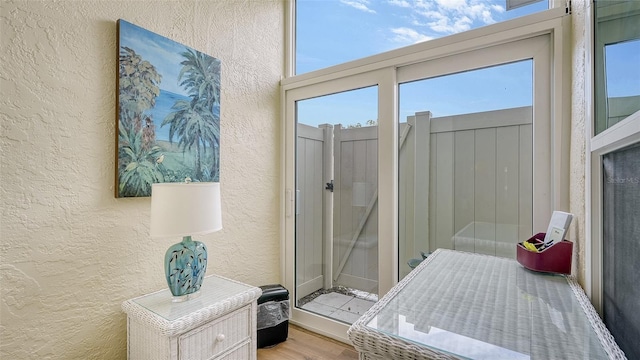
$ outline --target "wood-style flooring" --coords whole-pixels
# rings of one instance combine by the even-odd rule
[[[309,331],[300,327],[290,324],[287,340],[272,347],[259,349],[257,351],[257,360],[354,360],[358,359],[358,354],[352,346],[343,343]]]

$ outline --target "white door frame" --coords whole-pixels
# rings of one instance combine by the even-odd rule
[[[534,217],[534,230],[547,221],[552,209],[568,209],[569,169],[569,92],[570,68],[567,63],[567,44],[569,26],[563,9],[552,9],[541,13],[422,43],[355,61],[282,80],[283,146],[282,216],[283,220],[281,257],[283,285],[293,293],[291,298],[295,300],[295,187],[296,101],[376,85],[378,86],[378,155],[379,219],[378,223],[379,249],[379,283],[380,295],[385,294],[398,280],[398,179],[398,107],[397,100],[398,78],[408,79],[413,70],[441,63],[440,70],[443,74],[460,71],[464,68],[478,68],[485,64],[509,61],[502,57],[493,58],[492,51],[486,48],[499,49],[504,56],[510,48],[517,49],[519,42],[542,36],[547,39],[546,50],[536,49],[524,58],[537,58],[534,72],[546,74],[542,80],[535,76],[534,105],[548,110],[534,112],[534,121],[539,118],[540,127],[536,130],[535,139],[542,139],[548,136],[548,147],[536,156],[540,167],[549,177],[534,189],[534,196],[547,200],[540,202]],[[291,322],[341,341],[349,342],[346,334],[348,325],[292,306]],[[538,82],[545,84],[545,90],[538,91]],[[444,67],[447,61],[455,64],[456,68]],[[516,61],[524,55],[518,55],[510,61]]]

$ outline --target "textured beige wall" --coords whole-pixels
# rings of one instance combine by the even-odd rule
[[[586,11],[589,11],[587,0],[572,1],[571,56],[572,74],[571,96],[571,134],[570,157],[570,212],[574,214],[571,229],[571,237],[575,245],[575,253],[573,274],[577,276],[580,284],[585,288],[585,248],[586,244],[585,219],[586,210],[585,199],[585,163],[588,159],[585,152],[586,140],[586,126],[590,126],[590,121],[587,117],[589,113],[586,110],[590,103],[589,99],[590,95],[585,76],[588,71],[587,66],[587,52],[589,41],[586,25]]]
[[[1,164],[0,192],[1,210],[0,275],[2,299],[0,318],[0,359],[126,359],[126,318],[119,305],[126,299],[164,288],[163,259],[165,250],[180,239],[153,240],[148,236],[150,198],[114,199],[116,55],[116,19],[121,18],[222,60],[221,173],[224,230],[199,238],[210,247],[208,274],[219,274],[255,285],[279,282],[279,153],[280,145],[279,82],[284,68],[284,2],[275,0],[245,1],[4,1],[0,3],[1,36],[0,68]]]

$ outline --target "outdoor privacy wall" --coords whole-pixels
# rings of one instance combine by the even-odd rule
[[[116,21],[121,18],[220,59],[222,88],[221,129],[224,138],[221,151],[222,231],[198,238],[209,247],[209,272],[257,285],[279,282],[279,160],[280,138],[279,83],[284,67],[284,3],[280,1],[181,1],[0,1],[1,71],[0,86],[1,144],[0,205],[1,210],[0,289],[2,296],[0,320],[0,359],[126,359],[126,317],[120,306],[124,300],[166,288],[163,265],[164,251],[179,239],[152,240],[149,235],[150,197],[114,199],[117,52]]]

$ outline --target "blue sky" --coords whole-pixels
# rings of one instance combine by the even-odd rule
[[[296,0],[296,73],[300,74],[422,42],[485,26],[545,10],[548,6],[548,0],[544,0],[510,10],[506,9],[506,0]],[[399,85],[400,121],[405,121],[406,117],[420,111],[431,111],[435,117],[532,105],[532,65],[530,61]],[[377,119],[377,89],[373,87],[298,102],[298,122],[316,126],[323,123],[350,125]],[[609,97],[640,96],[640,39],[607,46],[606,53],[607,90]]]
[[[533,60],[526,60],[520,62],[482,69],[466,73],[455,74],[403,84],[399,86],[399,114],[401,123],[406,121],[406,117],[422,111],[431,111],[433,117],[437,117],[525,106],[531,106],[533,99]],[[326,123],[347,126],[359,123],[363,125],[369,120],[377,120],[377,87],[370,87],[298,102],[298,122],[314,126]]]
[[[297,0],[296,69],[299,74],[433,39],[461,32],[547,9],[548,1],[541,1],[528,6],[506,11],[505,0]],[[399,91],[400,118],[403,123],[407,116],[420,111],[431,111],[434,117],[532,105],[532,65],[530,61],[410,83],[401,85]],[[298,122],[316,126],[323,123],[351,125],[377,119],[377,89],[373,87],[298,102]]]
[[[297,42],[296,46],[297,72],[299,74],[425,41],[484,26],[547,9],[549,1],[543,0],[530,5],[506,11],[505,0],[297,0]]]
[[[610,97],[618,97],[640,95],[640,40],[634,40],[606,46],[605,49],[607,84],[607,92]]]

